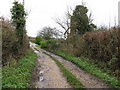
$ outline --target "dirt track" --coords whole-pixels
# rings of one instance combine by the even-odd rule
[[[39,52],[34,49],[35,47],[36,46],[32,45],[32,49],[36,52],[38,56],[37,61],[36,72],[35,71],[36,75],[36,79],[34,83],[36,89],[37,88],[69,88],[71,87],[64,76],[63,75],[59,68],[53,60],[48,56],[42,53],[44,52],[40,51]]]
[[[66,88],[64,87],[69,88],[70,86],[67,82],[65,77],[64,79],[64,77],[57,66],[53,60],[51,60],[51,58],[44,54],[42,53],[45,52],[49,54],[53,57],[60,61],[65,67],[67,69],[78,78],[78,81],[79,79],[81,83],[87,88],[109,88],[109,86],[105,83],[94,76],[86,72],[78,67],[72,63],[66,60],[59,56],[55,55],[52,53],[46,51],[37,47],[34,48],[37,48],[38,52],[37,53],[39,54],[38,59],[38,66],[40,70],[37,71],[39,71],[44,70],[42,71],[46,70],[44,69],[49,70],[45,73],[44,74],[45,81],[44,79],[43,82],[38,81],[37,84],[36,88],[37,87],[54,88]]]

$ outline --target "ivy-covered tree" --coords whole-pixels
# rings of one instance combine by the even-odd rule
[[[14,25],[16,29],[16,33],[19,39],[20,46],[21,44],[22,46],[25,36],[26,36],[26,32],[25,27],[26,20],[25,17],[26,19],[26,14],[24,8],[24,7],[20,2],[19,4],[16,0],[13,4],[14,4],[11,10],[12,18],[13,25]]]
[[[92,31],[96,26],[92,23],[90,21],[88,16],[87,15],[88,11],[87,7],[86,7],[83,5],[77,5],[74,11],[73,10],[73,15],[71,17],[71,34],[81,34],[81,35],[85,33],[85,32]]]

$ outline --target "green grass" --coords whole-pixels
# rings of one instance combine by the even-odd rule
[[[19,62],[10,62],[8,63],[12,65],[7,65],[2,68],[2,76],[3,74],[2,81],[2,88],[27,88],[29,87],[30,77],[31,79],[31,74],[33,70],[33,69],[35,66],[36,59],[37,55],[31,50],[29,50],[29,51],[24,57],[19,60],[17,61]]]
[[[67,80],[73,88],[78,88],[85,89],[85,88],[76,77],[63,66],[58,60],[54,58],[50,55],[48,53],[44,52],[44,53],[52,58],[56,63],[60,69],[63,73],[64,75],[67,79]]]
[[[81,59],[82,58],[79,58],[66,54],[62,52],[57,52],[57,55],[61,56],[67,60],[71,61],[72,62],[81,68],[90,73],[93,75],[97,76],[99,78],[107,83],[113,88],[120,88],[120,82],[117,78],[110,75],[105,72],[99,68],[92,64],[86,61]]]

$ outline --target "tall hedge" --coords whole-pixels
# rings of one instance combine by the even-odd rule
[[[120,36],[119,38],[120,34],[120,28],[113,28],[110,30],[105,30],[98,32],[87,33],[83,36],[84,40],[84,44],[83,51],[82,55],[94,60],[95,60],[96,63],[102,62],[102,64],[100,65],[102,68],[106,67],[112,70],[114,73],[115,74],[118,76],[119,76],[120,70],[120,61],[119,63],[120,57]]]
[[[61,48],[61,49],[67,53],[71,54],[75,56],[83,56],[89,58],[90,60],[94,60],[92,61],[99,64],[98,65],[102,68],[108,68],[113,71],[112,73],[118,76],[119,76],[120,70],[120,60],[119,62],[120,58],[120,28],[118,27],[119,28],[113,27],[115,28],[112,28],[108,30],[107,29],[105,30],[101,30],[92,32],[88,32],[86,33],[82,36],[75,36],[70,38],[66,40]]]
[[[2,60],[3,64],[8,61],[10,60],[18,54],[18,50],[19,44],[17,43],[18,41],[18,39],[16,35],[15,27],[13,27],[13,26],[10,22],[6,20],[4,20],[0,21],[1,23],[2,21]]]

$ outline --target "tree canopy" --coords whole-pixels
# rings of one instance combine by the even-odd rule
[[[44,27],[41,31],[38,32],[38,36],[39,36],[46,40],[55,38],[59,38],[61,35],[60,34],[61,32],[55,28],[48,27]]]

